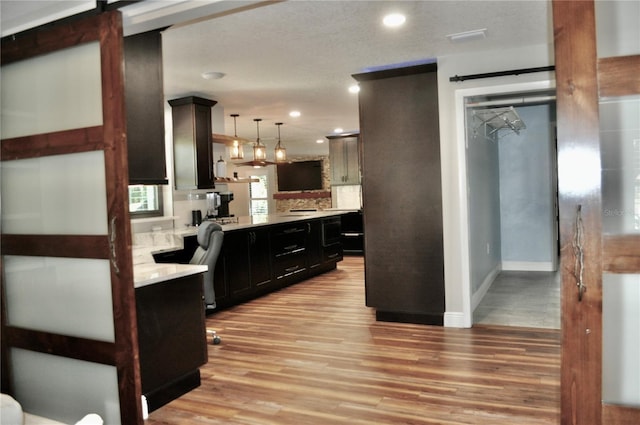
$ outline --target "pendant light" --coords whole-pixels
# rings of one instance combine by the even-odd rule
[[[233,117],[234,123],[234,137],[233,144],[230,150],[230,160],[240,160],[244,158],[244,153],[242,145],[238,140],[236,123],[236,119],[240,114],[232,114],[229,116]]]
[[[257,118],[253,120],[256,122],[257,132],[257,136],[256,143],[253,148],[254,156],[254,161],[266,161],[266,145],[261,144],[260,140],[259,129],[259,123],[263,119]]]
[[[275,124],[278,128],[278,140],[277,144],[275,148],[275,158],[276,162],[281,162],[286,161],[286,150],[285,148],[281,146],[280,129],[281,125],[283,124],[282,122],[275,123]]]

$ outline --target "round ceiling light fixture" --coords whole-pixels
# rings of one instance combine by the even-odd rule
[[[349,92],[354,94],[359,93],[360,89],[359,85],[357,84],[353,84],[348,88]]]
[[[301,116],[301,112],[296,110],[294,110],[289,113],[290,118],[291,117],[295,117],[293,118],[299,117]]]
[[[342,133],[344,131],[343,128],[337,127],[339,128],[335,128],[333,132],[336,133]]]
[[[405,23],[406,19],[405,15],[398,13],[390,13],[392,14],[385,15],[383,19],[383,24],[388,27],[393,28],[399,27],[403,25]]]

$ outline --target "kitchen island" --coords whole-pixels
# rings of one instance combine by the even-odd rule
[[[215,269],[214,284],[217,308],[222,308],[237,304],[321,273],[334,269],[343,256],[341,237],[341,217],[345,211],[330,211],[308,212],[304,211],[258,216],[236,217],[233,222],[220,224],[225,234],[222,250]],[[187,263],[197,247],[197,227],[186,226],[178,229],[134,234],[134,264],[147,263],[154,261],[158,263]]]

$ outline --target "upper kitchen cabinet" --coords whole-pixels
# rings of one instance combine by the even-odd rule
[[[211,189],[215,187],[214,181],[211,109],[217,102],[212,100],[191,96],[168,101],[172,108],[174,163],[175,186],[177,190],[206,189]]]
[[[356,185],[360,184],[360,168],[359,137],[358,133],[343,135],[335,135],[327,136],[329,143],[331,170],[331,185]]]
[[[124,38],[125,102],[126,107],[129,180],[129,184],[168,184],[166,169],[163,85],[162,60],[162,45],[161,34],[158,30],[129,36]]]
[[[377,320],[408,322],[443,325],[445,305],[441,178],[437,72],[437,65],[434,63],[355,75],[361,88],[359,95],[360,125],[363,159],[363,199],[366,305],[375,308]]]

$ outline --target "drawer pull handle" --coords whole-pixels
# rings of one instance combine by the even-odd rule
[[[339,254],[337,253],[332,254],[328,255],[329,260],[330,259],[338,257]]]
[[[296,266],[290,267],[285,269],[285,271],[288,273],[296,270],[301,266],[297,265]]]
[[[287,234],[300,232],[304,232],[306,230],[299,228],[288,228],[290,229],[285,229],[284,228],[283,233]]]
[[[283,248],[288,251],[295,249],[296,247],[297,249],[297,244],[292,244],[294,245],[290,245]]]

